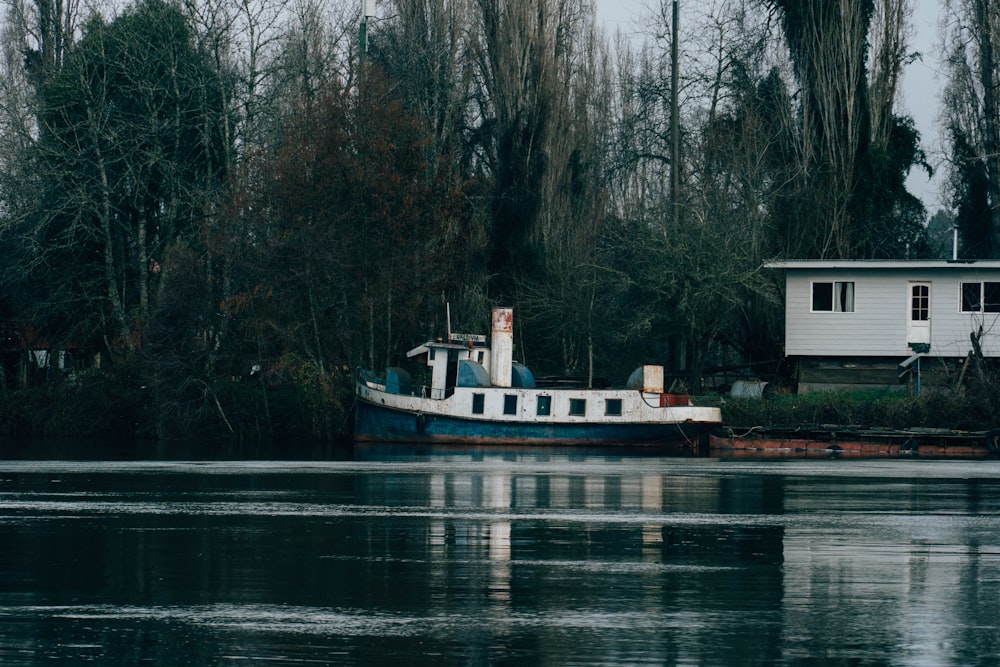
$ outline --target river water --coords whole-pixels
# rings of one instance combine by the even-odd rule
[[[544,451],[411,452],[372,447],[347,460],[36,460],[19,452],[0,461],[0,664],[7,665],[762,665],[988,665],[1000,657],[1000,461],[726,461]]]

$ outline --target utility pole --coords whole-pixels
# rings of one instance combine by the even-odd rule
[[[680,211],[680,154],[678,92],[679,78],[679,57],[678,40],[679,32],[678,25],[679,19],[678,0],[673,0],[672,7],[671,68],[671,119],[672,141],[671,170],[671,189],[670,193],[675,227],[679,225]]]
[[[375,14],[375,0],[362,0],[363,7],[361,20],[359,28],[359,59],[361,63],[365,63],[368,49],[368,22],[369,18],[373,18]]]

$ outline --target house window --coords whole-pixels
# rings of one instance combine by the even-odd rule
[[[854,312],[855,308],[854,301],[854,294],[855,290],[853,281],[837,281],[833,282],[813,282],[812,287],[812,312]]]
[[[607,399],[605,403],[605,414],[608,416],[622,416],[622,399]]]
[[[981,309],[981,283],[967,283],[963,282],[961,285],[961,312],[979,312]]]
[[[539,416],[549,416],[551,413],[551,396],[538,396],[537,399],[536,414]]]
[[[569,414],[573,416],[584,416],[586,413],[586,399],[574,398],[576,399],[570,399],[570,403]]]
[[[1000,313],[1000,282],[962,282],[961,287],[961,312],[975,312]]]
[[[474,393],[472,397],[473,402],[472,405],[472,414],[484,414],[484,394],[480,393]]]
[[[505,415],[515,415],[517,412],[517,395],[504,395],[504,409],[503,411]]]

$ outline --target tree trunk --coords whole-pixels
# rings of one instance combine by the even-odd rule
[[[998,106],[997,71],[1000,66],[995,53],[994,30],[1000,23],[996,17],[1000,7],[998,0],[975,0],[975,16],[980,42],[979,75],[983,93],[983,149],[988,177],[988,198],[990,209],[990,253],[993,258],[1000,257],[1000,106]]]
[[[93,108],[88,104],[87,119],[101,189],[98,215],[103,245],[103,260],[107,299],[125,349],[131,352],[134,348],[122,298],[118,288],[116,277],[116,265],[114,251],[114,236],[112,228],[112,209],[110,185],[99,137]]]
[[[306,286],[313,341],[315,348],[314,356],[316,365],[321,377],[325,382],[326,378],[326,374],[320,326],[316,305],[316,300],[312,272],[307,270],[306,275]]]

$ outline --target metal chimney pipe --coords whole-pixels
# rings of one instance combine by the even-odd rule
[[[513,314],[511,308],[494,308],[492,312],[492,332],[490,362],[491,385],[498,387],[510,387],[512,379],[513,341]]]

